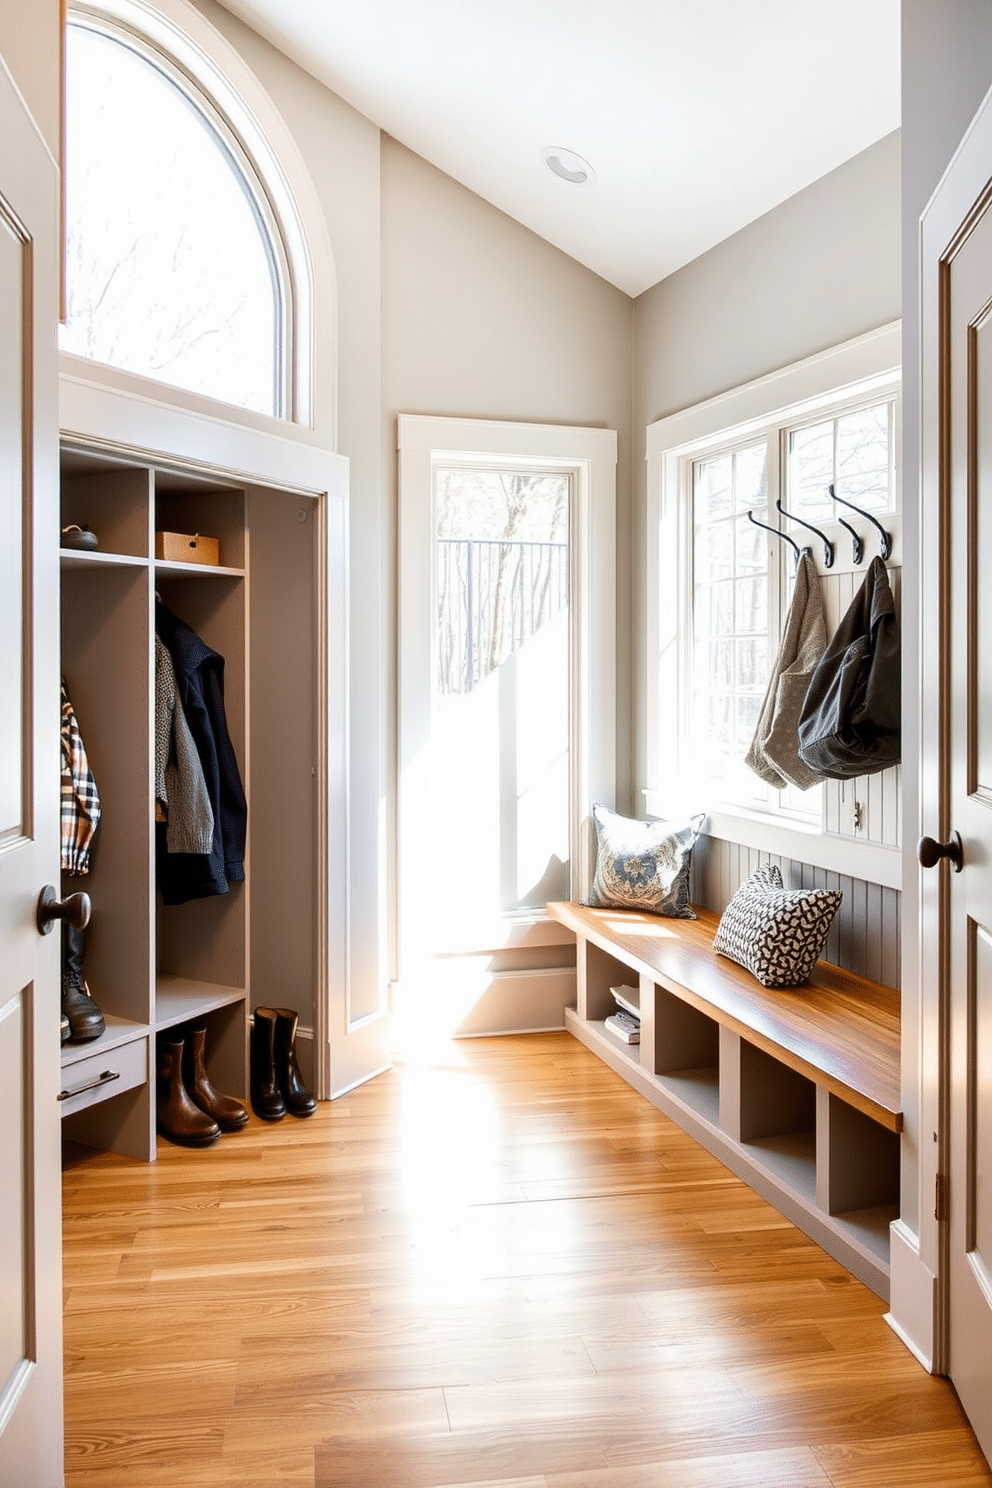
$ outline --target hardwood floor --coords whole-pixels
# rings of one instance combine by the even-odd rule
[[[159,1143],[159,1162],[148,1166],[107,1154],[87,1156],[64,1171],[66,1482],[69,1488],[468,1488],[952,1488],[992,1488],[992,1479],[948,1382],[928,1376],[883,1322],[883,1304],[567,1034],[449,1043],[432,1059],[405,1064],[301,1121],[251,1125],[201,1153]]]

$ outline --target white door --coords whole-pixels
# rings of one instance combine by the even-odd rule
[[[41,888],[58,884],[59,725],[57,648],[58,584],[57,388],[55,367],[57,182],[55,169],[4,68],[0,63],[0,318],[0,663],[0,1084],[4,1092],[4,1129],[0,1152],[0,1189],[4,1211],[0,1234],[0,1482],[21,1488],[51,1488],[62,1483],[61,1253],[59,1075],[59,934],[40,936],[34,913]]]
[[[925,501],[937,503],[941,581],[940,714],[945,726],[936,751],[938,760],[931,842],[920,842],[920,864],[937,870],[939,961],[946,970],[946,1162],[948,1181],[946,1272],[946,1360],[949,1373],[985,1453],[992,1459],[992,589],[992,107],[985,105],[926,215],[924,226],[924,275],[930,311],[924,326],[924,381],[937,392],[928,405],[926,433],[939,430],[934,478],[925,485]]]

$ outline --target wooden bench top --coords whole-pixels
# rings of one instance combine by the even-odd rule
[[[901,1025],[899,992],[825,962],[818,962],[807,985],[797,988],[764,988],[749,972],[711,949],[720,916],[700,908],[698,920],[671,919],[629,911],[594,908],[568,902],[548,903],[549,916],[778,1059],[897,1133],[902,1127],[900,1064]]]

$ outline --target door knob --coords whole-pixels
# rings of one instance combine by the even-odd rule
[[[59,900],[53,886],[47,884],[41,891],[37,904],[36,919],[38,929],[41,934],[49,934],[56,921],[61,921],[76,929],[83,929],[89,922],[91,911],[91,901],[89,895],[83,892],[77,892],[70,895],[64,900]]]
[[[953,866],[955,872],[961,872],[963,865],[963,843],[959,833],[955,830],[948,841],[942,843],[929,836],[924,836],[919,839],[917,853],[920,865],[925,868],[932,868],[943,858],[947,858]]]

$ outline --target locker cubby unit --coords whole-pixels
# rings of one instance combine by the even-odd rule
[[[568,1030],[881,1297],[889,1294],[889,1226],[899,1215],[900,1107],[900,993],[820,961],[806,987],[765,989],[748,972],[711,950],[719,917],[702,910],[694,921],[553,902],[547,912],[576,935],[577,1007],[565,1009]],[[640,1043],[626,1044],[616,1038],[604,1021],[616,1009],[611,987],[636,986],[640,1005]]]
[[[61,526],[87,526],[98,536],[98,548],[62,548],[61,638],[63,674],[100,796],[101,814],[87,876],[63,875],[63,895],[83,889],[93,901],[86,937],[84,976],[108,1026],[99,1040],[63,1046],[63,1131],[72,1141],[152,1160],[156,1153],[155,1037],[190,1020],[205,1021],[207,1069],[215,1086],[243,1099],[247,1092],[247,1048],[254,942],[307,961],[300,981],[311,987],[315,929],[311,872],[314,670],[310,618],[314,579],[313,524],[299,521],[306,498],[81,448],[62,450]],[[156,889],[154,637],[157,597],[224,658],[224,709],[249,807],[249,843],[245,882],[231,882],[227,892],[166,907]],[[155,532],[161,530],[209,535],[219,540],[218,565],[156,560]],[[299,720],[299,731],[281,729],[279,741],[252,738],[251,690],[266,692]],[[286,774],[268,778],[263,808],[252,810],[253,764],[270,769],[276,747]],[[295,605],[273,603],[274,593],[285,590],[302,602],[308,623],[301,628]],[[259,535],[255,573],[250,578],[248,556],[252,533]],[[252,579],[266,611],[252,614]],[[277,989],[262,980],[260,1000],[271,1001]],[[284,915],[284,895],[303,906]],[[266,893],[274,876],[283,882],[283,892]],[[263,633],[253,653],[250,641],[253,630]],[[291,935],[303,949],[284,948]],[[253,876],[252,854],[264,865]]]

